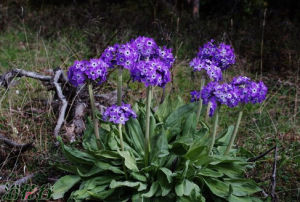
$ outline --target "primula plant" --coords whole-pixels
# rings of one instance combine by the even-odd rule
[[[180,201],[261,201],[252,195],[260,191],[256,183],[244,176],[245,170],[254,166],[247,162],[246,158],[236,157],[236,150],[232,149],[241,119],[243,106],[247,104],[261,103],[266,97],[267,89],[263,82],[255,82],[246,77],[236,77],[229,84],[222,80],[222,72],[236,61],[232,47],[225,44],[214,45],[214,41],[210,41],[201,48],[196,58],[192,60],[191,65],[195,71],[206,70],[206,74],[201,75],[200,91],[191,92],[191,102],[186,105],[180,97],[172,100],[169,94],[164,102],[156,108],[152,107],[153,87],[165,88],[171,78],[171,71],[174,61],[172,50],[165,47],[159,47],[153,39],[145,37],[139,37],[125,44],[118,44],[107,48],[99,59],[93,59],[89,61],[77,61],[69,70],[70,83],[77,87],[88,83],[93,114],[93,121],[89,120],[83,137],[81,149],[66,145],[59,139],[65,157],[69,160],[68,164],[57,163],[58,168],[70,173],[57,181],[53,188],[53,199],[68,197],[70,201]],[[99,121],[95,110],[92,85],[99,85],[106,81],[107,71],[111,68],[118,68],[117,103],[107,107]],[[124,69],[128,70],[133,82],[142,82],[147,90],[145,103],[137,102],[132,105],[124,103],[122,99],[122,76]],[[236,125],[218,131],[219,108],[223,105],[241,108]],[[201,119],[201,109],[203,103],[208,105],[208,116],[215,116],[215,120],[212,128]],[[211,81],[205,85],[206,75]],[[101,121],[101,127],[95,125]]]

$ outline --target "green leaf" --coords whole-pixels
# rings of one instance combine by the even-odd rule
[[[262,202],[262,200],[258,199],[260,198],[252,197],[239,197],[232,194],[226,199],[230,202]]]
[[[91,155],[87,153],[81,151],[75,148],[70,147],[62,143],[63,150],[66,158],[72,162],[72,163],[85,164],[89,165],[93,164],[96,159]]]
[[[134,179],[144,182],[148,181],[147,180],[147,178],[143,175],[139,173],[135,172],[131,172],[130,174]]]
[[[108,197],[113,194],[114,190],[115,189],[108,189],[110,190],[105,190],[96,192],[96,190],[87,191],[88,194],[90,195],[94,198],[102,200],[106,199]]]
[[[136,182],[124,181],[120,181],[112,180],[110,184],[110,188],[113,189],[120,187],[129,187],[137,189],[138,191],[142,191],[147,189],[147,185],[140,182]]]
[[[196,111],[197,107],[197,103],[191,103],[184,105],[180,107],[171,113],[167,118],[165,122],[165,126],[170,128],[173,131],[178,131],[178,129],[180,130],[182,120],[187,118],[191,113]]]
[[[168,95],[165,99],[163,103],[160,105],[159,106],[155,113],[159,118],[160,121],[163,122],[164,122],[167,117],[168,117],[170,113],[176,109],[184,104],[184,102],[181,97],[178,96],[176,99],[170,99],[172,98]]]
[[[219,180],[212,178],[202,178],[202,179],[208,187],[212,193],[220,197],[225,198],[229,195],[229,186],[225,183]]]
[[[111,159],[115,160],[117,159],[121,159],[121,157],[118,152],[114,151],[106,150],[99,150],[101,151],[94,152],[94,155],[98,157],[102,157],[103,158],[108,159],[112,160]]]
[[[144,150],[144,137],[142,129],[140,124],[138,120],[136,119],[129,119],[126,123],[126,140],[131,143],[130,144],[138,153],[143,154]]]
[[[129,169],[133,171],[139,172],[137,171],[139,171],[137,166],[136,163],[135,158],[131,156],[129,152],[127,151],[118,151],[119,154],[124,158],[125,162],[125,166]]]
[[[223,174],[214,170],[207,168],[203,168],[197,173],[203,176],[212,177],[216,177],[216,178],[224,176],[223,175]]]
[[[58,180],[53,186],[52,191],[52,198],[55,200],[61,198],[63,198],[65,193],[71,189],[74,185],[78,183],[81,179],[79,176],[73,175],[66,175]]]
[[[225,183],[232,186],[234,196],[249,196],[262,190],[256,185],[256,183],[250,180],[246,179],[225,179]]]
[[[195,144],[193,145],[192,145],[188,152],[187,152],[185,156],[186,158],[191,160],[193,161],[200,160],[202,156],[206,156],[208,155],[207,146],[204,146],[200,144]]]
[[[172,183],[172,179],[173,175],[172,171],[167,168],[163,168],[165,167],[161,168],[160,169],[160,170],[166,177],[168,181],[168,183]]]
[[[196,128],[196,115],[195,113],[191,113],[186,120],[184,125],[183,127],[182,136],[191,136],[194,132]]]
[[[184,181],[181,181],[180,183],[175,186],[175,191],[176,195],[180,197],[181,196],[183,196],[184,192]]]
[[[110,171],[116,174],[124,174],[124,172],[120,169],[117,167],[105,162],[97,161],[96,163],[95,161],[95,166],[96,166],[100,169],[107,171]]]
[[[99,150],[97,145],[97,141],[95,136],[94,133],[94,129],[92,121],[89,118],[88,121],[86,125],[86,129],[84,133],[82,145],[83,145],[84,149],[91,151],[95,151]]]
[[[231,178],[239,178],[243,172],[243,167],[236,163],[220,163],[222,164],[218,164],[212,167],[215,169],[219,172],[224,174]]]
[[[159,185],[158,181],[156,181],[153,183],[152,184],[149,191],[147,193],[143,194],[142,193],[142,197],[149,198],[153,196],[154,196],[157,191],[159,187]]]

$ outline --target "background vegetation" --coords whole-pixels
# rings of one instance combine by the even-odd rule
[[[233,75],[243,74],[253,78],[264,80],[269,89],[268,99],[261,106],[249,106],[242,121],[237,143],[241,154],[250,157],[256,156],[277,144],[279,149],[277,193],[281,201],[298,201],[300,197],[300,109],[299,105],[300,31],[300,2],[295,0],[282,1],[278,0],[231,0],[227,1],[207,0],[199,0],[199,13],[195,12],[193,1],[179,0],[138,0],[114,1],[94,0],[85,1],[75,0],[5,0],[0,3],[0,73],[13,68],[20,68],[49,74],[52,68],[59,66],[66,71],[75,59],[79,59],[99,56],[107,45],[126,41],[139,35],[151,36],[161,45],[166,44],[173,49],[177,59],[174,68],[174,82],[167,87],[166,92],[172,91],[184,97],[188,102],[190,90],[199,88],[200,80],[197,74],[192,74],[188,62],[196,53],[199,46],[213,38],[233,45],[237,58],[237,63],[226,74],[226,79],[230,79]],[[0,89],[0,133],[18,142],[34,141],[35,149],[20,155],[13,155],[0,143],[0,183],[3,184],[7,181],[13,181],[29,173],[40,171],[39,175],[34,179],[34,183],[46,184],[58,178],[61,174],[53,168],[51,163],[60,158],[60,153],[54,145],[52,134],[56,118],[56,110],[46,103],[54,97],[36,81],[23,78],[9,90]],[[268,192],[272,170],[273,155],[270,154],[258,161],[255,169],[248,172],[248,177],[256,180]],[[221,126],[227,126],[234,123],[238,111],[223,107],[221,111]],[[146,97],[140,85],[132,84],[126,88],[138,90],[137,100]],[[156,89],[157,96],[161,96],[161,91]]]

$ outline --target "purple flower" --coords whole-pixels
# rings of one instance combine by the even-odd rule
[[[238,89],[237,93],[239,94],[241,102],[246,104],[247,103],[253,103],[251,104],[259,103],[263,102],[266,98],[267,90],[268,90],[264,83],[261,81],[257,83],[246,77],[238,76],[240,77],[235,77],[231,83]]]
[[[154,40],[152,38],[144,37],[140,36],[131,42],[131,47],[135,47],[137,54],[137,60],[134,64],[130,70],[133,81],[143,82],[146,86],[158,86],[164,88],[167,83],[171,81],[171,75],[170,70],[175,60],[172,53],[172,50],[165,47],[162,48],[158,47]]]
[[[198,51],[197,57],[193,58],[191,62],[190,61],[190,66],[194,68],[194,71],[200,71],[204,69],[206,72],[209,78],[214,81],[218,81],[222,80],[222,71],[226,69],[231,65],[235,63],[235,58],[234,51],[231,47],[230,45],[225,45],[227,44],[222,43],[217,46],[214,44],[214,40],[211,40],[202,47],[199,48],[199,53]]]
[[[192,91],[191,93],[190,91],[191,98],[191,102],[196,102],[200,100],[201,96],[201,91]]]
[[[106,81],[107,72],[108,64],[101,59],[92,59],[89,61],[75,61],[73,66],[70,67],[68,71],[68,76],[70,83],[76,87],[83,84],[88,80],[96,82],[100,84]]]
[[[104,113],[103,115],[103,119],[106,121],[108,121],[117,124],[125,124],[129,119],[130,118],[135,118],[137,117],[136,114],[132,109],[130,104],[124,104],[124,102],[121,106],[113,105],[107,108]]]

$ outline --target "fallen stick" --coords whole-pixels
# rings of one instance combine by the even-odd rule
[[[54,136],[56,137],[58,136],[62,125],[64,121],[66,111],[68,103],[64,95],[63,94],[62,89],[58,81],[62,74],[62,70],[60,69],[58,69],[55,73],[53,81],[54,87],[55,85],[57,95],[60,100],[62,103],[61,109],[60,110],[59,115],[56,126],[55,127],[54,132]]]
[[[15,148],[19,151],[17,152],[24,152],[29,149],[33,147],[33,142],[28,143],[24,144],[20,144],[16,143],[9,139],[5,137],[1,134],[0,135],[0,141],[2,141],[7,145],[11,147]]]
[[[262,158],[272,151],[277,147],[275,146],[265,152],[255,157],[248,159],[248,162],[254,162]]]
[[[9,185],[5,184],[7,185],[0,185],[0,194],[4,194],[6,193],[6,189],[4,188],[8,188],[8,190],[10,186],[11,187],[13,185],[18,185],[20,186],[28,181],[33,178],[36,174],[34,173],[29,175],[28,175],[14,182],[13,184]]]
[[[270,193],[272,201],[273,202],[277,202],[278,200],[276,193],[276,179],[277,163],[277,156],[278,148],[276,144],[274,154],[274,158],[273,169],[271,179],[271,195]]]

